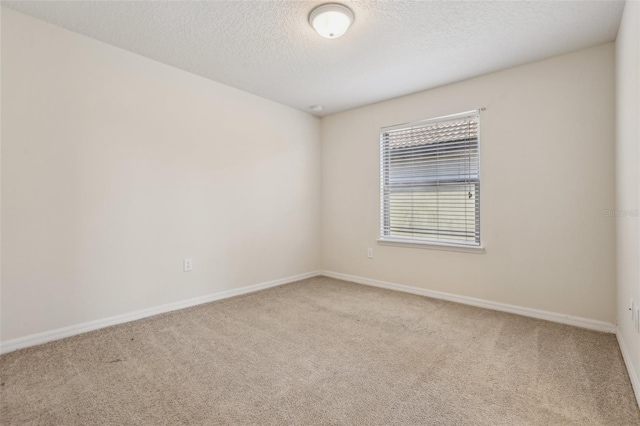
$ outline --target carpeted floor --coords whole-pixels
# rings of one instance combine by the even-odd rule
[[[66,425],[554,425],[640,425],[640,413],[614,336],[533,319],[319,277],[280,287],[162,315],[3,355],[0,359],[0,421],[1,425],[33,424]]]

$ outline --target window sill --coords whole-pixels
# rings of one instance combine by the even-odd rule
[[[482,246],[470,246],[447,244],[443,244],[432,242],[428,242],[412,241],[396,239],[377,239],[377,245],[397,246],[402,247],[426,249],[463,252],[478,254],[485,253],[485,248]]]

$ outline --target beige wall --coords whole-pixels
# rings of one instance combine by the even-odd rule
[[[614,43],[601,46],[329,116],[322,120],[323,188],[322,192],[323,268],[331,271],[608,322],[615,323],[615,219],[605,216],[605,211],[614,207]],[[379,127],[476,109],[486,107],[481,119],[481,234],[486,253],[478,254],[376,245],[379,229]],[[374,247],[374,259],[367,259],[367,247]]]
[[[319,206],[320,174],[319,120],[299,111],[193,75],[2,8],[2,16],[2,337],[4,341],[40,332],[315,270],[319,265]],[[194,258],[194,271],[182,273],[182,258]]]
[[[629,352],[636,374],[640,374],[640,335],[635,329],[628,309],[631,297],[640,306],[640,217],[625,213],[640,208],[640,176],[638,172],[640,161],[640,3],[628,1],[625,6],[622,22],[616,42],[616,91],[617,99],[616,110],[617,114],[616,139],[616,182],[617,208],[621,215],[617,219],[617,251],[618,309],[617,314],[619,334]],[[636,389],[640,396],[640,389]]]

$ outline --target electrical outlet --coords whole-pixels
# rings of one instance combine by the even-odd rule
[[[184,272],[192,271],[193,267],[193,262],[192,258],[184,258],[183,264],[183,268]]]
[[[373,259],[373,250],[372,248],[368,248],[367,251],[367,257],[371,259],[372,257]]]

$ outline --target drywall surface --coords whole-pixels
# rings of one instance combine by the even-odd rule
[[[346,274],[613,323],[615,319],[615,218],[606,215],[614,206],[614,43],[603,45],[431,90],[325,117],[322,122],[323,189],[322,193],[323,269]],[[385,126],[483,108],[481,116],[481,232],[485,253],[480,254],[376,245],[379,234],[379,129]],[[374,259],[367,259],[367,247],[374,248]]]
[[[311,271],[318,268],[320,165],[319,120],[305,113],[153,61],[3,8],[2,19],[2,341]],[[182,272],[182,260],[193,258],[194,271]]]
[[[627,0],[616,44],[616,192],[618,309],[617,316],[619,336],[624,342],[636,376],[635,386],[640,385],[640,335],[635,328],[629,309],[631,298],[640,307],[640,219],[639,215],[640,203],[640,176],[638,172],[640,165],[640,3]],[[636,393],[640,398],[640,389],[636,389]]]

